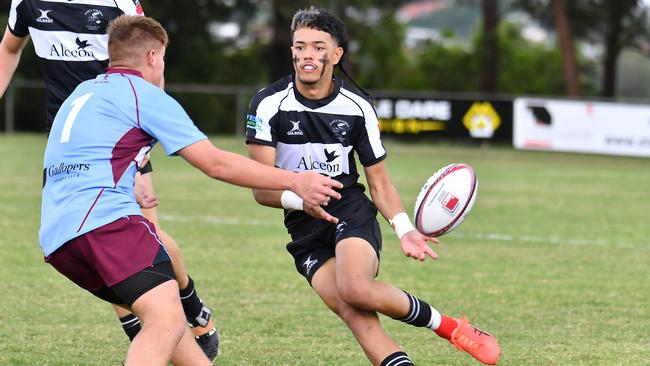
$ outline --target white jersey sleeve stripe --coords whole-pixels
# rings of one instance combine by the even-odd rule
[[[266,98],[259,104],[255,113],[261,124],[260,128],[256,130],[255,138],[267,141],[272,141],[272,138],[270,122],[271,118],[279,111],[277,106],[281,106],[283,99],[287,98],[288,94],[293,89],[293,84],[289,83],[285,89]]]
[[[360,97],[356,94],[342,88],[341,87],[340,93],[353,101],[361,108],[365,122],[365,126],[371,147],[376,158],[378,158],[386,154],[386,152],[381,142],[378,118],[372,105],[366,100]]]
[[[11,30],[14,30],[16,25],[17,19],[17,7],[21,4],[23,0],[12,0],[11,6],[9,14],[8,25]]]

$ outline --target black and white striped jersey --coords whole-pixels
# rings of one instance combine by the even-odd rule
[[[371,102],[355,88],[349,88],[339,79],[335,79],[335,89],[331,95],[321,100],[310,100],[301,95],[294,86],[292,74],[259,91],[251,101],[247,118],[246,142],[270,146],[276,148],[276,166],[296,172],[311,171],[326,175],[343,183],[345,188],[361,185],[357,183],[359,175],[356,168],[355,151],[362,166],[370,166],[379,162],[386,157],[386,151],[381,141],[377,115]]]
[[[47,123],[48,130],[61,104],[80,82],[90,79],[104,72],[108,64],[108,53],[107,49],[108,37],[106,31],[109,22],[122,14],[143,14],[138,0],[12,0],[8,24],[9,31],[18,38],[30,35],[37,55],[40,61],[47,94]]]

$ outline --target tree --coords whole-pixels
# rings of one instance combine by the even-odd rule
[[[564,77],[566,85],[566,93],[571,96],[578,96],[581,94],[578,74],[570,27],[566,17],[564,0],[551,0],[555,22],[555,25],[561,50],[563,61]]]
[[[291,35],[290,28],[293,14],[299,9],[308,7],[306,1],[298,0],[292,1],[274,0],[270,0],[272,14],[270,27],[272,30],[273,35],[269,44],[265,47],[264,52],[265,58],[268,62],[268,69],[271,80],[276,80],[292,72],[293,68],[291,61],[290,49],[291,45]]]
[[[496,93],[499,73],[499,45],[497,32],[499,20],[498,11],[498,0],[482,0],[482,15],[483,19],[482,36],[478,50],[481,68],[480,79],[480,91]]]
[[[613,97],[616,89],[617,61],[622,49],[629,47],[639,49],[643,43],[650,39],[650,25],[648,21],[648,9],[644,7],[640,0],[584,0],[582,1],[570,1],[565,4],[567,16],[571,21],[571,31],[575,39],[579,39],[604,45],[604,51],[602,61],[601,96]],[[553,17],[549,10],[549,0],[516,0],[515,4],[523,9],[544,24],[552,24]]]

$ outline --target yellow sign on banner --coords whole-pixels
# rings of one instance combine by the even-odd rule
[[[425,132],[437,131],[441,131],[445,129],[446,123],[441,121],[409,119],[405,120],[401,119],[380,119],[379,122],[381,132],[386,132],[400,134],[417,134]]]
[[[500,125],[502,120],[493,107],[489,102],[474,102],[463,118],[463,124],[469,131],[471,136],[475,138],[491,138]]]

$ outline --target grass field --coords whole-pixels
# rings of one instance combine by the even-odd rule
[[[383,219],[384,245],[380,278],[419,296],[451,316],[467,315],[475,324],[493,332],[502,344],[501,365],[650,365],[650,159],[517,151],[503,147],[464,147],[446,144],[407,144],[388,141],[389,169],[409,212],[422,182],[439,167],[458,160],[475,167],[480,181],[478,200],[470,216],[456,231],[441,239],[438,261],[419,263],[403,258],[395,237]],[[181,244],[186,263],[203,299],[213,308],[222,339],[218,365],[369,365],[359,348],[342,323],[329,312],[294,269],[292,259],[283,248],[288,238],[282,224],[281,211],[256,205],[249,191],[210,180],[178,158],[164,158],[161,149],[156,147],[153,159],[162,226]],[[75,286],[43,262],[38,243],[42,157],[45,139],[42,135],[0,136],[0,365],[120,365],[129,344],[109,306]],[[476,365],[472,358],[427,331],[382,318],[383,324],[418,365]],[[216,145],[243,153],[245,148],[241,139],[214,137]]]

